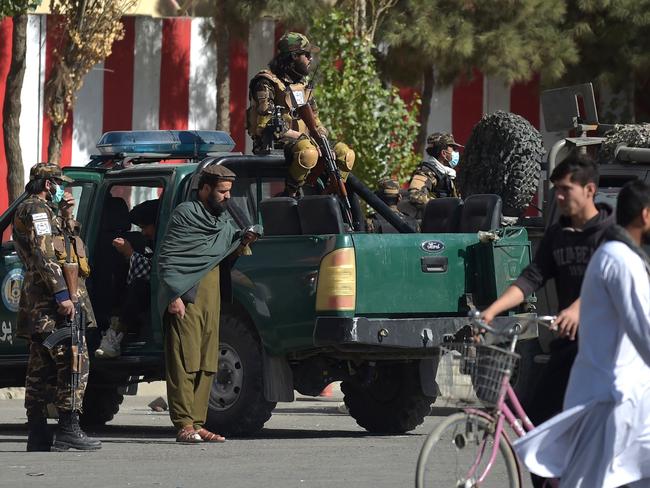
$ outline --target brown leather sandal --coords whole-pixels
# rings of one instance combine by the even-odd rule
[[[187,444],[195,444],[203,442],[203,438],[197,433],[192,426],[188,426],[179,430],[176,437],[176,442]]]
[[[201,439],[206,442],[211,442],[222,443],[226,441],[225,437],[215,433],[211,432],[204,428],[199,428],[196,432]]]

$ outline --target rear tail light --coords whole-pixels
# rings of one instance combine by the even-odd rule
[[[356,273],[354,248],[350,247],[336,250],[328,254],[322,259],[319,270],[316,301],[316,311],[352,311],[355,309],[356,291]]]

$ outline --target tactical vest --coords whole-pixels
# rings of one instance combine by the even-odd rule
[[[436,180],[436,185],[430,190],[437,198],[452,197],[454,196],[453,185],[452,178],[448,175],[439,170],[435,165],[430,163],[427,161],[423,161],[421,165],[434,173]]]
[[[55,253],[58,264],[62,266],[67,262],[77,263],[79,266],[79,276],[86,279],[90,274],[90,268],[83,241],[79,236],[68,236],[68,242],[66,242],[66,237],[62,234],[56,234],[52,236]],[[68,258],[68,253],[70,254],[70,258]]]
[[[252,138],[259,137],[257,133],[258,121],[259,116],[257,104],[254,95],[255,86],[262,78],[270,81],[274,88],[274,102],[276,106],[281,106],[284,110],[283,118],[288,127],[301,133],[307,134],[308,130],[305,124],[297,115],[295,111],[296,107],[291,96],[291,91],[298,106],[306,103],[310,98],[312,90],[308,89],[306,83],[293,83],[288,85],[269,70],[262,70],[252,79],[249,85],[249,106],[247,110],[247,129],[248,133]]]

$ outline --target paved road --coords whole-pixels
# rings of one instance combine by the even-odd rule
[[[411,434],[398,436],[382,436],[370,435],[357,426],[352,418],[337,411],[337,401],[299,401],[279,405],[265,429],[255,438],[231,439],[225,444],[180,445],[175,443],[167,414],[152,412],[146,405],[153,397],[126,397],[120,413],[107,427],[95,433],[104,443],[103,450],[92,453],[25,453],[26,430],[22,400],[0,400],[0,486],[16,488],[25,487],[192,487],[352,487],[357,488],[412,487],[417,456],[425,436],[449,410],[439,409]]]

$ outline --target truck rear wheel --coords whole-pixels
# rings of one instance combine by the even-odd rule
[[[525,119],[518,115],[502,111],[497,111],[482,118],[473,129],[463,153],[458,176],[459,189],[464,198],[473,194],[491,193],[500,195],[503,202],[503,213],[507,216],[520,216],[530,203],[538,188],[541,171],[541,164],[546,156],[541,134]]]
[[[226,435],[251,435],[262,429],[266,421],[270,418],[276,403],[267,401],[264,396],[262,348],[259,341],[249,321],[239,315],[222,314],[220,325],[219,364],[210,395],[207,422],[208,429]]]
[[[431,405],[436,398],[427,396],[422,392],[419,377],[419,368],[414,364],[389,364],[376,367],[374,378],[368,385],[364,381],[351,380],[343,381],[341,385],[345,403],[351,416],[356,420],[357,424],[370,432],[395,434],[402,433],[412,430],[422,423],[431,410]]]

